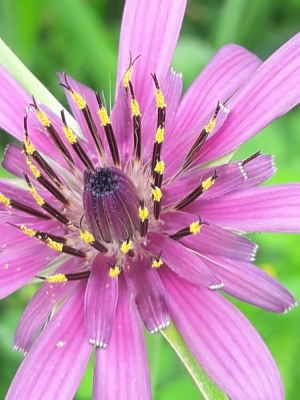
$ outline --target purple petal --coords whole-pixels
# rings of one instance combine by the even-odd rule
[[[146,109],[146,105],[149,101],[154,90],[153,81],[149,73],[156,73],[159,81],[162,82],[169,68],[177,42],[186,6],[186,0],[166,0],[162,2],[159,0],[154,0],[150,3],[146,1],[131,0],[126,2],[123,16],[120,39],[117,80],[117,87],[123,76],[125,71],[129,64],[130,56],[130,52],[134,58],[140,55],[141,56],[134,66],[132,79],[137,99],[141,106],[141,110]]]
[[[7,400],[36,399],[43,399],[48,400],[52,399],[63,400],[73,398],[80,382],[93,348],[89,343],[85,331],[83,305],[86,282],[81,281],[50,321],[46,328],[41,334],[36,343],[25,358],[14,378],[6,398]]]
[[[2,165],[7,171],[15,176],[23,179],[24,177],[23,171],[30,177],[31,173],[30,169],[26,163],[26,160],[24,154],[23,148],[19,145],[15,143],[10,143],[6,148],[3,158]]]
[[[264,271],[250,263],[232,260],[215,256],[210,257],[199,255],[199,256],[211,271],[224,282],[224,287],[222,290],[226,293],[241,300],[273,312],[280,313],[286,312],[296,305],[296,301],[292,294],[281,284],[275,279]]]
[[[206,162],[227,153],[236,148],[261,130],[275,119],[287,112],[300,102],[300,84],[298,73],[300,66],[300,34],[297,34],[272,55],[257,71],[253,76],[251,80],[240,89],[227,104],[231,111],[230,117],[218,133],[204,144],[201,151],[202,157],[202,162]]]
[[[274,156],[270,155],[260,155],[248,163],[243,166],[244,169],[247,176],[247,178],[244,182],[242,186],[243,188],[252,186],[256,186],[270,178],[275,174],[276,170],[274,160]]]
[[[114,326],[109,344],[106,349],[96,348],[94,377],[93,394],[93,400],[110,399],[151,400],[151,391],[148,364],[143,332],[135,305],[131,300],[131,296],[121,275],[119,281],[119,290],[117,310],[114,319]]]
[[[54,307],[71,291],[77,282],[75,281],[69,281],[71,282],[59,283],[51,283],[45,282],[36,293],[27,305],[16,330],[14,338],[14,349],[27,353],[31,347],[34,341]],[[82,259],[75,259],[72,257],[59,267],[56,273],[68,273],[73,272],[82,263]]]
[[[94,344],[98,347],[106,347],[109,341],[113,325],[113,321],[118,297],[118,278],[110,277],[109,272],[110,264],[114,261],[104,257],[101,254],[95,258],[92,265],[91,274],[88,281],[85,297],[85,313],[87,334],[88,334],[90,343]]]
[[[152,334],[164,328],[169,324],[169,314],[167,304],[165,291],[157,272],[151,265],[150,259],[145,256],[140,256],[134,259],[127,257],[123,269],[127,284],[136,304],[137,308],[146,327]]]
[[[169,269],[163,269],[161,273],[162,279],[168,293],[171,315],[181,334],[199,363],[220,388],[228,394],[232,400],[263,400],[267,399],[280,400],[284,398],[281,379],[274,361],[270,353],[261,338],[243,314],[218,293],[199,288],[175,276]]]
[[[246,232],[283,232],[300,233],[300,184],[296,183],[290,184],[248,188],[241,191],[232,192],[225,196],[201,203],[194,202],[195,204],[188,206],[190,212],[200,213],[201,217],[206,221],[210,221],[226,227]]]
[[[186,248],[176,241],[169,238],[167,236],[154,233],[149,233],[147,236],[148,243],[144,248],[156,258],[162,251],[161,257],[163,262],[177,274],[191,282],[206,288],[215,289],[222,287],[222,282],[215,276],[210,271],[203,262],[199,262],[199,258],[194,254],[186,249]]]
[[[225,257],[246,261],[254,261],[259,246],[243,236],[235,234],[216,225],[204,223],[201,227],[200,231],[197,235],[192,234],[179,240],[187,247],[198,253],[206,253],[218,255]],[[181,229],[190,225],[190,224],[199,220],[198,216],[182,212],[169,213],[161,215],[165,222],[165,230],[173,234],[177,232]]]
[[[175,148],[177,153],[178,142],[184,140],[185,148],[189,148],[208,121],[215,109],[218,101],[224,103],[257,69],[261,65],[261,61],[255,56],[242,47],[230,44],[223,47],[217,52],[186,93],[183,98],[172,126],[170,138],[166,137],[166,143],[168,147],[166,158],[167,164],[174,173],[182,163],[183,159],[178,155],[174,161],[173,155]]]

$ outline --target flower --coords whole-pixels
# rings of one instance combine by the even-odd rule
[[[44,282],[26,308],[15,334],[15,348],[27,354],[16,375],[7,395],[7,399],[52,397],[66,400],[73,397],[95,346],[94,398],[150,399],[151,395],[146,353],[140,317],[148,330],[154,333],[168,327],[172,319],[197,360],[212,379],[233,399],[283,399],[283,389],[277,367],[259,335],[246,319],[218,290],[273,312],[284,312],[295,305],[295,299],[280,283],[253,265],[257,246],[242,234],[255,231],[300,232],[300,184],[258,186],[276,172],[272,156],[257,153],[244,160],[228,162],[235,150],[274,119],[287,112],[300,101],[300,88],[298,74],[300,59],[300,36],[296,35],[264,63],[246,50],[236,45],[228,45],[219,50],[181,99],[182,77],[169,68],[185,9],[185,0],[147,1],[127,0],[125,8],[121,33],[115,104],[110,114],[101,96],[63,73],[58,76],[78,125],[64,110],[58,115],[27,93],[4,68],[0,66],[0,125],[22,142],[22,146],[11,144],[5,153],[3,166],[26,185],[0,180],[1,222],[6,235],[1,240],[0,296],[6,296],[34,279]]]

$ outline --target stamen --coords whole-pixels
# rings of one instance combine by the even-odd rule
[[[68,281],[71,281],[85,279],[89,278],[90,274],[90,271],[84,271],[75,273],[68,274],[64,274],[60,273],[49,276],[48,277],[36,276],[36,278],[43,280],[50,283],[64,283]]]
[[[174,240],[178,240],[186,236],[188,236],[192,234],[194,235],[199,234],[203,225],[207,225],[207,223],[201,221],[201,219],[199,216],[199,220],[192,223],[187,227],[186,227],[171,235],[169,235],[170,238]]]
[[[78,141],[76,136],[68,125],[67,125],[65,116],[63,110],[61,110],[61,116],[63,124],[64,124],[62,128],[63,132],[64,132],[67,139],[72,146],[77,155],[85,166],[92,171],[94,171],[94,167],[91,161],[79,142]]]
[[[148,229],[148,220],[149,212],[147,207],[145,207],[144,201],[141,201],[141,204],[139,208],[139,217],[141,221],[140,229],[140,233],[141,237],[145,237]]]
[[[251,156],[242,161],[241,165],[243,166],[250,162],[254,159],[261,155],[261,151],[259,151],[255,153]]]
[[[134,144],[134,150],[135,160],[139,162],[141,158],[141,115],[138,101],[135,98],[135,96],[132,84],[129,80],[129,87],[131,95],[131,111],[133,122]]]
[[[30,181],[28,175],[24,173],[24,176],[28,186],[30,192],[37,203],[40,206],[56,219],[63,223],[64,224],[70,227],[72,225],[70,221],[63,215],[52,206],[48,203],[39,195],[34,187]]]
[[[162,184],[164,169],[165,171],[165,165],[164,161],[160,160],[157,160],[156,165],[154,169],[154,185],[160,188]]]
[[[109,271],[109,274],[111,278],[117,278],[121,271],[119,266],[113,266],[115,267],[111,267]]]
[[[23,204],[16,201],[7,197],[0,192],[0,203],[4,204],[6,206],[26,213],[43,219],[50,219],[50,217],[44,213],[39,212],[41,211],[35,210],[35,209]]]
[[[158,82],[157,78],[155,74],[151,74],[152,78],[153,78],[156,89],[155,95],[156,99],[156,104],[158,113],[157,120],[157,128],[154,145],[151,164],[151,172],[152,178],[154,178],[155,172],[155,168],[156,164],[160,159],[162,147],[162,144],[164,140],[165,126],[166,110],[166,106],[163,94]]]
[[[192,202],[197,198],[205,191],[209,189],[214,183],[218,176],[216,170],[214,174],[214,175],[204,181],[182,200],[177,203],[174,207],[175,210],[179,210],[185,207]]]
[[[109,250],[106,247],[99,242],[95,240],[94,236],[89,232],[88,231],[81,228],[79,228],[80,236],[85,242],[89,244],[97,250],[103,253],[105,253]]]
[[[129,88],[129,83],[130,81],[133,68],[134,65],[137,60],[141,55],[138,55],[133,61],[132,58],[132,54],[130,51],[130,59],[128,68],[127,68],[123,78],[123,85],[127,92]]]
[[[120,248],[121,251],[125,254],[129,252],[132,248],[132,244],[133,244],[131,240],[127,240],[123,242]]]
[[[162,194],[161,189],[157,186],[153,185],[152,188],[152,192],[154,203],[154,216],[156,220],[158,220],[160,215],[161,203]]]
[[[41,111],[38,107],[34,97],[33,98],[33,102],[32,106],[35,110],[38,118],[43,126],[45,127],[53,142],[57,148],[61,153],[67,162],[70,166],[70,167],[74,167],[75,165],[74,161],[71,155],[61,139],[59,135],[51,122],[45,112]]]
[[[119,166],[120,164],[120,160],[117,142],[115,136],[110,119],[109,118],[106,110],[101,101],[99,93],[96,93],[96,97],[99,107],[98,114],[100,118],[102,126],[104,127],[105,132],[110,149],[114,165]]]
[[[67,89],[80,110],[81,110],[89,130],[93,139],[100,159],[103,166],[109,165],[105,154],[104,147],[95,123],[92,117],[89,107],[86,102],[79,93],[78,93],[72,88],[68,82],[67,77],[65,72],[64,75],[65,83],[60,83],[60,85]]]
[[[152,267],[155,268],[159,268],[162,264],[163,266],[163,262],[161,258],[161,257],[159,257],[157,258],[152,260]]]

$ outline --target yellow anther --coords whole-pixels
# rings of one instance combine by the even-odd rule
[[[146,219],[148,219],[149,212],[148,211],[147,207],[141,207],[140,205],[139,210],[139,217],[143,223]]]
[[[158,143],[162,143],[164,141],[164,137],[165,129],[161,127],[158,127],[156,133],[155,137],[155,141]]]
[[[195,221],[197,222],[193,222],[190,226],[190,232],[195,235],[199,233],[201,228],[201,225],[199,221]]]
[[[131,108],[132,116],[141,116],[140,111],[139,104],[137,100],[135,99],[131,99]]]
[[[123,85],[127,90],[129,87],[129,82],[131,77],[132,71],[132,66],[130,66],[126,71],[123,78]]]
[[[213,117],[208,124],[209,125],[207,125],[203,128],[207,131],[205,132],[211,133],[214,128],[216,124],[216,118]]]
[[[204,191],[208,190],[215,182],[215,178],[213,177],[211,177],[207,179],[201,183],[202,187]]]
[[[106,125],[111,123],[111,122],[108,116],[107,111],[105,108],[105,107],[102,106],[98,111],[98,114],[100,118],[102,126],[106,126]]]
[[[155,98],[156,96],[156,104],[158,108],[165,108],[166,106],[163,93],[162,93],[161,89],[156,89]]]
[[[80,232],[80,236],[85,242],[89,244],[93,244],[95,241],[95,239],[93,235],[89,232],[83,229],[80,229],[79,232]]]
[[[24,144],[26,151],[29,155],[31,155],[35,152],[35,148],[26,135],[24,138]]]
[[[163,263],[162,259],[160,258],[156,259],[155,258],[152,262],[152,267],[155,268],[159,268]]]
[[[65,275],[61,273],[59,273],[48,277],[46,277],[46,281],[50,283],[58,283],[67,282],[67,279]]]
[[[119,267],[117,266],[113,267],[111,267],[109,271],[109,274],[111,278],[115,278],[119,275],[121,271]]]
[[[44,199],[38,194],[35,188],[31,185],[29,186],[29,190],[37,203],[39,206],[43,206],[45,203]]]
[[[45,127],[49,127],[51,125],[50,121],[48,117],[44,112],[37,108],[35,110],[37,114],[37,116],[39,120],[42,124]]]
[[[23,232],[31,237],[34,237],[36,235],[37,231],[26,227],[25,225],[21,225],[20,228],[22,231]]]
[[[152,190],[152,193],[154,201],[160,202],[162,195],[161,189],[159,187],[155,186]]]
[[[51,248],[57,251],[62,252],[63,248],[63,244],[55,241],[50,238],[47,238],[46,241],[47,245]]]
[[[62,128],[63,131],[67,139],[71,145],[72,145],[77,142],[77,138],[74,134],[70,127],[66,126],[65,124]]]
[[[132,249],[132,241],[130,240],[126,240],[128,241],[124,241],[121,246],[120,249],[124,254],[128,253],[128,251]]]
[[[165,165],[164,161],[160,160],[161,161],[157,161],[154,171],[162,175],[163,174],[165,169]]]
[[[0,192],[0,203],[2,203],[6,206],[10,206],[10,200],[9,198],[5,196]]]
[[[41,173],[35,165],[34,165],[29,157],[26,157],[26,162],[32,172],[33,176],[37,179],[41,176]]]
[[[86,102],[81,95],[72,89],[69,92],[71,96],[76,103],[79,109],[85,109],[86,107]]]

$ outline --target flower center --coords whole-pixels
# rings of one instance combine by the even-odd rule
[[[85,218],[90,230],[96,239],[104,241],[107,243],[118,242],[122,242],[134,236],[135,232],[140,230],[139,208],[140,200],[135,187],[129,177],[119,169],[114,167],[108,167],[104,168],[96,168],[94,174],[90,170],[86,170],[84,175],[85,183],[83,198],[83,202],[85,213]]]

